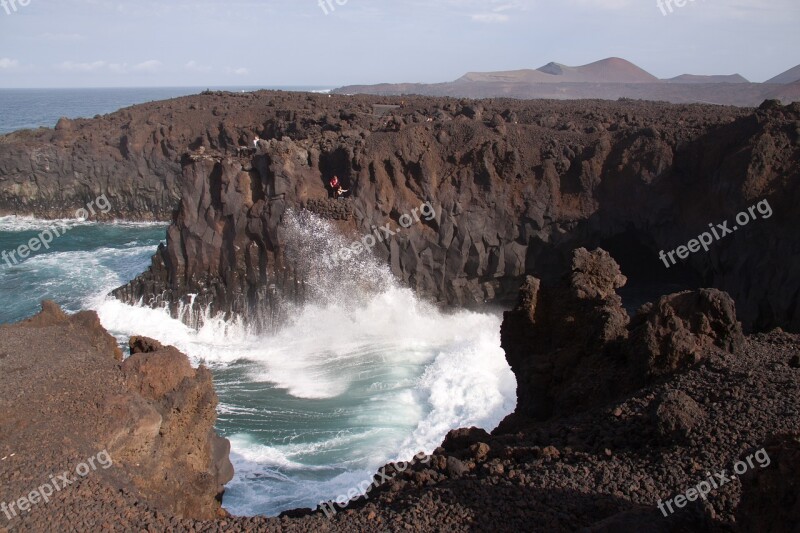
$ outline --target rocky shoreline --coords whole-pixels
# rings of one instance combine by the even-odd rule
[[[217,493],[231,475],[227,444],[213,434],[215,395],[206,369],[191,370],[185,355],[143,337],[131,339],[132,356],[123,363],[113,338],[102,330],[93,312],[67,317],[51,304],[44,304],[42,313],[24,323],[0,328],[0,377],[4,391],[2,428],[11,428],[0,440],[0,495],[20,495],[40,485],[49,473],[63,470],[106,447],[115,467],[92,473],[10,524],[14,531],[66,530],[235,531],[738,531],[793,531],[799,522],[797,482],[800,464],[800,336],[778,331],[744,337],[727,294],[706,290],[667,296],[629,318],[617,293],[626,280],[615,261],[604,251],[576,250],[567,273],[553,285],[529,277],[503,324],[503,345],[519,381],[519,407],[490,435],[476,428],[452,431],[430,458],[403,466],[388,466],[375,483],[380,486],[336,513],[298,509],[279,518],[221,516]],[[669,514],[658,507],[717,472],[730,476],[734,465],[761,449],[769,459],[692,502]],[[537,344],[550,336],[553,350]]]
[[[437,216],[374,248],[399,280],[427,299],[462,308],[498,302],[508,307],[501,331],[503,347],[518,382],[518,408],[491,435],[474,428],[453,431],[429,459],[404,468],[386,467],[391,479],[330,517],[322,510],[294,510],[279,518],[227,516],[219,503],[224,484],[232,478],[228,443],[214,432],[216,397],[208,370],[191,368],[185,355],[149,339],[133,338],[127,361],[92,312],[68,317],[50,302],[31,320],[0,330],[0,426],[0,504],[15,502],[19,511],[0,530],[311,531],[791,531],[797,527],[800,425],[800,284],[796,258],[800,159],[800,106],[766,102],[758,109],[638,102],[534,102],[306,95],[265,91],[251,94],[211,93],[134,107],[92,120],[60,121],[57,128],[0,135],[0,213],[63,217],[102,194],[109,200],[108,218],[171,221],[166,245],[159,248],[148,271],[114,293],[121,300],[178,309],[182,303],[259,322],[261,310],[303,298],[309,269],[287,253],[286,214],[307,209],[356,240],[429,200]],[[765,199],[774,213],[671,268],[663,265],[658,255]],[[105,450],[115,464],[81,476],[50,500],[22,510],[49,475],[72,469]],[[685,505],[676,504],[688,489],[762,450],[771,461]],[[649,284],[661,289],[633,317],[621,294]],[[330,201],[325,184],[336,173],[353,192],[345,201]],[[679,511],[665,514],[658,505],[672,501]],[[688,290],[663,295],[666,285]]]
[[[359,238],[430,200],[438,216],[375,248],[399,279],[423,297],[453,306],[510,305],[527,274],[552,282],[567,265],[574,248],[601,246],[612,251],[626,270],[633,286],[713,287],[730,293],[747,332],[775,328],[800,331],[800,286],[791,258],[799,237],[783,230],[800,221],[796,199],[800,156],[800,104],[765,103],[758,109],[645,102],[472,100],[421,97],[329,96],[262,91],[250,94],[212,93],[137,106],[91,120],[61,120],[55,130],[24,131],[0,137],[0,212],[52,217],[67,215],[104,193],[112,205],[107,218],[171,220],[167,246],[157,253],[151,269],[115,294],[121,299],[177,308],[191,300],[196,308],[261,322],[259,312],[298,298],[298,288],[308,281],[305,267],[285,258],[284,213],[307,207],[335,220],[340,230]],[[709,228],[766,199],[775,214],[713,244],[710,250],[665,267],[658,252],[673,250]],[[352,192],[346,213],[325,209],[327,179],[340,174]],[[266,139],[254,154],[254,136]]]

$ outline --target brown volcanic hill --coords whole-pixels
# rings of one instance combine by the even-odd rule
[[[795,82],[800,81],[800,65],[798,65],[771,79],[764,82],[767,84],[790,84]]]
[[[621,58],[614,57],[577,67],[571,67],[555,63],[550,63],[538,69],[539,72],[549,73],[557,77],[557,82],[598,83],[653,83],[659,81],[656,77],[630,62]]]
[[[750,83],[748,80],[739,74],[727,75],[698,75],[684,74],[669,79],[661,80],[667,83],[697,83],[701,84],[720,83]]]
[[[550,83],[653,83],[659,81],[656,77],[630,62],[620,58],[608,58],[590,64],[577,67],[572,67],[552,62],[536,70],[526,69],[509,71],[489,72],[470,72],[456,82]]]

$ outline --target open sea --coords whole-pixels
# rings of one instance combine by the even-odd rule
[[[49,246],[18,263],[0,258],[0,323],[12,323],[35,313],[42,299],[52,299],[71,312],[88,309],[97,311],[104,326],[124,345],[131,334],[144,335],[175,346],[189,355],[193,363],[211,367],[220,401],[217,430],[231,441],[236,478],[227,486],[223,506],[236,515],[276,515],[286,509],[315,506],[357,487],[386,462],[409,459],[418,452],[432,453],[450,429],[475,426],[491,430],[516,406],[516,382],[500,346],[500,313],[444,312],[420,300],[409,290],[398,285],[386,267],[368,255],[328,276],[317,258],[332,254],[350,241],[314,217],[293,217],[287,225],[295,256],[319,272],[317,298],[291,312],[289,322],[274,334],[256,334],[238,323],[207,317],[201,329],[191,329],[162,310],[124,305],[107,294],[145,270],[159,243],[165,240],[166,225],[123,222],[99,224],[74,220],[58,222],[71,228]],[[137,103],[201,92],[193,89],[0,90],[0,133],[24,127],[53,126],[59,117],[89,117]],[[21,216],[0,217],[0,252],[14,250],[54,223]],[[304,88],[323,92],[327,88]]]

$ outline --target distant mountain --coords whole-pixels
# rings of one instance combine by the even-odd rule
[[[766,99],[780,99],[784,104],[800,100],[800,85],[792,82],[800,79],[800,66],[764,83],[751,83],[739,74],[706,76],[685,74],[668,80],[661,80],[630,62],[620,58],[609,58],[586,65],[573,67],[553,62],[539,68],[494,72],[471,72],[452,82],[428,84],[413,83],[345,86],[332,91],[339,94],[369,94],[385,96],[404,95],[448,96],[462,98],[489,98],[504,97],[522,99],[551,99],[566,100],[593,99],[616,100],[621,98],[679,103],[700,103],[749,107],[759,106]]]
[[[800,65],[798,65],[777,76],[766,81],[765,83],[772,84],[790,84],[795,82],[800,81]]]
[[[738,74],[728,75],[696,75],[684,74],[673,78],[662,80],[668,83],[698,83],[702,84],[717,83],[750,83],[749,80]]]
[[[470,72],[455,82],[473,82],[536,83],[652,83],[660,81],[656,77],[630,62],[620,58],[609,58],[576,68],[553,62],[535,70],[529,69],[495,72]]]

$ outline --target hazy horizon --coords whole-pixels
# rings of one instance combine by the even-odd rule
[[[334,87],[356,84],[454,81],[467,72],[536,68],[554,61],[576,67],[609,57],[623,57],[661,79],[684,74],[739,74],[754,82],[762,82],[800,64],[800,32],[800,5],[794,0],[777,0],[766,6],[755,0],[687,0],[684,7],[660,8],[656,0],[567,0],[551,6],[540,0],[410,0],[402,3],[383,0],[294,0],[168,1],[140,0],[6,0],[0,7],[0,88],[138,88],[228,86],[263,87]]]

